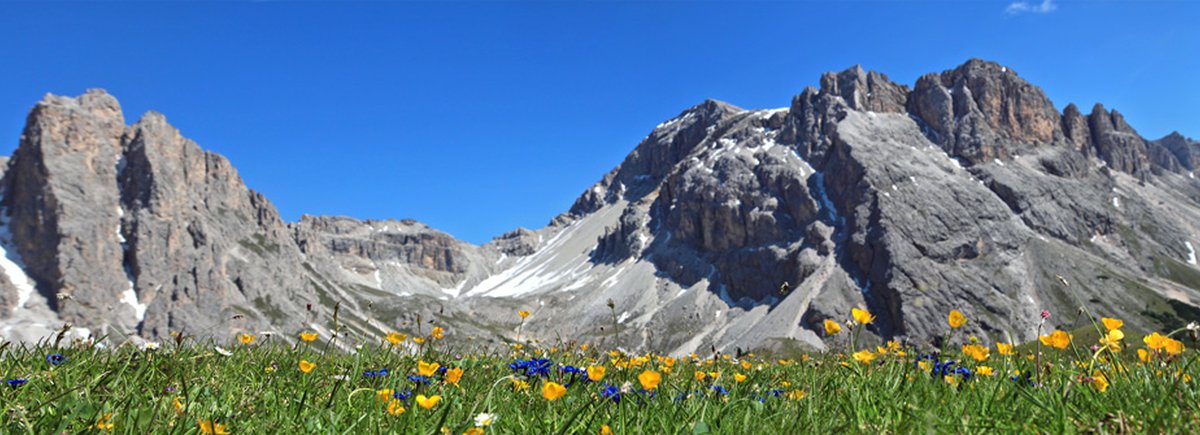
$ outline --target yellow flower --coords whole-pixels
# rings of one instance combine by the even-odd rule
[[[1184,350],[1184,345],[1181,341],[1169,338],[1165,338],[1163,347],[1169,355],[1177,355],[1181,354]]]
[[[268,366],[264,367],[264,372],[268,374],[274,373],[276,371],[276,367],[274,366]]]
[[[929,372],[931,369],[931,364],[929,361],[923,360],[922,361],[918,361],[918,367],[924,372]]]
[[[107,413],[99,419],[97,421],[94,425],[95,428],[104,431],[110,431],[114,428],[114,424],[109,421],[113,415],[112,413]]]
[[[397,399],[389,399],[387,407],[387,411],[389,415],[398,415],[402,414],[407,411],[403,406],[403,402]],[[433,403],[436,404],[436,399]],[[432,405],[429,406],[432,407]]]
[[[1099,339],[1099,343],[1107,348],[1112,352],[1121,352],[1120,341],[1125,337],[1122,331],[1118,329],[1111,329],[1104,336]]]
[[[988,366],[978,366],[976,369],[977,374],[984,376],[993,376],[994,372],[992,368]]]
[[[1165,345],[1165,343],[1168,338],[1159,334],[1157,331],[1151,334],[1144,337],[1143,340],[1146,346],[1153,350],[1161,350]]]
[[[244,333],[239,336],[239,340],[243,345],[247,345],[251,344],[254,340],[256,336],[252,334]]]
[[[479,427],[473,427],[468,429],[462,434],[465,435],[482,435],[486,432],[483,428]]]
[[[518,379],[512,379],[514,391],[520,391],[529,389],[530,385],[526,381]]]
[[[393,346],[398,345],[404,341],[408,337],[404,334],[400,333],[393,331],[387,333],[386,340]]]
[[[214,422],[210,420],[198,420],[197,423],[202,434],[225,435],[229,434],[225,425]]]
[[[181,415],[185,413],[185,405],[179,397],[175,397],[172,402],[173,407],[176,413]]]
[[[706,378],[706,373],[702,371],[694,371],[694,376],[697,381],[702,381]]]
[[[446,382],[457,385],[461,378],[464,372],[463,368],[453,368],[446,371],[445,376]]]
[[[836,334],[840,332],[842,328],[840,324],[835,321],[829,319],[825,319],[823,323],[824,329],[827,335],[831,336]]]
[[[413,337],[412,340],[414,343],[419,344],[423,344],[425,341],[426,340],[422,337]]]
[[[868,350],[861,350],[863,351],[856,352],[852,355],[855,360],[859,362],[864,364],[868,364],[872,362],[876,357],[876,355]]]
[[[394,389],[381,389],[377,391],[377,398],[382,402],[387,402],[393,398],[394,393]]]
[[[606,425],[602,425],[599,431],[599,435],[613,435],[613,433],[609,425],[605,424]]]
[[[798,390],[793,390],[787,393],[786,397],[793,400],[802,400],[807,396],[807,392],[803,390],[797,389]]]
[[[1111,331],[1120,329],[1123,325],[1123,321],[1118,319],[1106,318],[1106,317],[1101,319],[1103,324],[1107,331]]]
[[[746,370],[748,370],[753,366],[750,362],[746,360],[742,360],[740,363],[741,367]]]
[[[957,386],[960,380],[956,377],[951,375],[947,375],[945,376],[944,377],[944,381],[948,384],[952,386]]]
[[[999,354],[1007,356],[1013,354],[1013,345],[1004,343],[996,343],[996,347]]]
[[[581,351],[585,351],[586,352],[588,350],[589,346],[588,344],[582,344],[579,346]]]
[[[421,376],[427,377],[431,376],[440,368],[440,364],[436,362],[432,363],[427,363],[423,361],[418,361],[418,374]]]
[[[593,382],[597,382],[601,381],[604,377],[606,372],[606,368],[601,365],[599,366],[589,366],[587,369],[587,374],[589,379]]]
[[[1070,343],[1072,337],[1069,333],[1059,330],[1054,330],[1051,334],[1039,337],[1041,344],[1059,349],[1065,349]]]
[[[554,401],[564,396],[567,390],[563,385],[551,381],[544,384],[542,390],[542,396],[549,401]]]
[[[964,325],[967,321],[966,316],[961,312],[957,310],[951,310],[948,316],[948,323],[951,328],[954,329],[958,328]]]
[[[519,310],[518,315],[521,319],[525,319],[530,316],[530,312],[525,310]]]
[[[851,309],[853,319],[858,323],[864,325],[869,324],[876,318],[867,311],[856,308]]]
[[[655,390],[661,381],[661,376],[659,373],[648,370],[639,374],[638,379],[642,387],[647,390]]]
[[[424,394],[418,394],[415,400],[420,407],[429,410],[437,405],[441,399],[441,396],[435,395],[427,398]]]
[[[1097,370],[1093,372],[1091,384],[1093,388],[1102,393],[1106,391],[1109,386],[1109,382],[1102,372]]]
[[[744,382],[747,378],[747,376],[740,373],[735,373],[734,377],[735,381],[739,383]]]
[[[308,373],[312,371],[312,370],[316,368],[316,364],[307,361],[302,359],[299,363],[299,369],[304,373]]]
[[[313,341],[318,337],[318,333],[314,332],[302,332],[298,335],[302,341],[309,342]]]
[[[968,356],[979,362],[987,360],[989,356],[989,349],[981,345],[973,344],[968,345],[962,345],[962,353]]]
[[[1150,353],[1144,349],[1138,349],[1137,352],[1139,360],[1143,362],[1148,362],[1150,359]]]
[[[431,332],[430,336],[436,339],[443,339],[445,330],[441,327],[434,327]]]

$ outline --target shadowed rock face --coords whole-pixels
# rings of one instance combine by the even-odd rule
[[[1193,176],[1200,159],[1200,144],[1176,133],[1152,142],[1141,137],[1118,113],[1097,105],[1086,116],[1072,103],[1060,114],[1042,91],[1002,65],[975,59],[953,69],[920,77],[912,89],[858,66],[825,75],[778,110],[746,110],[711,99],[655,127],[627,158],[542,229],[516,229],[478,247],[413,221],[308,216],[286,225],[266,198],[246,188],[226,158],[202,150],[153,112],[127,127],[115,99],[97,90],[76,98],[48,97],[36,106],[2,181],[9,239],[0,241],[36,286],[37,295],[22,294],[19,275],[0,282],[0,329],[7,337],[15,322],[72,322],[100,331],[158,337],[179,329],[220,337],[242,330],[331,332],[335,305],[344,343],[371,341],[390,330],[412,331],[418,321],[448,325],[453,334],[497,343],[516,338],[518,308],[535,312],[521,328],[523,337],[556,337],[674,353],[759,348],[823,348],[821,320],[847,320],[851,307],[866,307],[879,317],[867,330],[880,337],[932,342],[945,334],[945,313],[956,308],[971,317],[965,334],[1033,340],[1041,309],[1052,311],[1051,326],[1080,327],[1070,313],[1085,304],[1096,314],[1123,318],[1134,329],[1166,329],[1200,317],[1200,269],[1193,258],[1200,243],[1200,184]]]

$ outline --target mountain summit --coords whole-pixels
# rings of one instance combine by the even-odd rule
[[[48,96],[36,105],[2,179],[4,275],[0,282],[0,331],[7,340],[36,340],[70,321],[78,333],[139,340],[178,331],[221,337],[244,331],[275,331],[288,339],[304,329],[343,335],[345,346],[374,340],[391,329],[414,332],[428,321],[450,327],[451,335],[498,343],[530,337],[572,339],[679,354],[701,350],[825,348],[823,319],[847,320],[851,307],[867,308],[878,317],[867,329],[875,336],[926,343],[945,335],[945,314],[956,308],[971,318],[966,334],[1032,340],[1043,309],[1052,311],[1051,326],[1074,329],[1087,323],[1075,314],[1082,305],[1146,331],[1168,329],[1200,318],[1200,273],[1194,247],[1200,243],[1200,183],[1195,179],[1200,143],[1175,133],[1155,141],[1142,138],[1117,111],[1096,104],[1087,116],[1071,103],[1060,113],[1042,91],[1006,66],[973,58],[955,69],[921,76],[912,89],[859,66],[821,76],[818,88],[805,88],[787,107],[752,111],[709,99],[654,127],[626,158],[544,228],[514,230],[478,247],[411,220],[362,221],[345,217],[306,216],[296,223],[283,223],[269,200],[247,188],[225,158],[202,150],[153,112],[128,127],[115,98],[96,90],[75,98]],[[535,312],[518,332],[517,308]]]

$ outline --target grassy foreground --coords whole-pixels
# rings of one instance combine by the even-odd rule
[[[824,325],[836,348],[831,352],[783,360],[756,357],[629,355],[573,343],[515,345],[503,352],[475,353],[448,344],[440,327],[414,338],[393,332],[387,341],[349,353],[328,351],[332,339],[305,332],[293,347],[276,338],[243,335],[228,343],[196,342],[178,335],[169,344],[103,349],[83,343],[29,347],[7,344],[0,351],[2,433],[425,433],[659,433],[1008,432],[1189,432],[1200,425],[1197,354],[1180,340],[1196,331],[1184,328],[1167,335],[1154,333],[1137,340],[1126,338],[1119,321],[1105,319],[1094,328],[1102,340],[1087,342],[1061,331],[1047,332],[1039,342],[1016,346],[979,343],[952,334],[966,319],[950,314],[947,341],[969,343],[940,353],[920,352],[891,341],[881,346],[854,346],[863,324],[872,320],[867,312],[855,310],[856,320],[845,326],[831,321]]]

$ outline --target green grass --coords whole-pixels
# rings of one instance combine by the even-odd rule
[[[233,433],[442,433],[442,427],[455,435],[474,427],[473,417],[484,412],[499,416],[489,433],[595,433],[606,424],[616,433],[698,433],[971,432],[1186,432],[1200,424],[1200,387],[1182,375],[1200,379],[1196,351],[1190,348],[1176,356],[1161,355],[1148,364],[1137,360],[1135,350],[1144,346],[1130,335],[1121,354],[1094,357],[1081,329],[1068,350],[1041,348],[1041,358],[1031,358],[1038,346],[1018,346],[1018,355],[1000,356],[994,346],[987,361],[964,364],[977,373],[968,379],[959,375],[953,384],[916,366],[916,349],[888,353],[865,365],[848,356],[848,330],[832,340],[835,350],[784,361],[752,356],[741,359],[681,357],[671,365],[660,355],[614,357],[597,349],[581,350],[577,343],[531,344],[520,350],[471,351],[469,342],[429,340],[420,346],[369,345],[352,354],[335,352],[326,338],[292,347],[281,340],[259,337],[249,347],[232,341],[219,344],[233,355],[222,355],[212,342],[180,341],[150,352],[131,345],[102,349],[78,343],[63,347],[6,345],[0,351],[0,373],[5,378],[29,381],[16,387],[0,384],[0,433],[96,433],[95,422],[111,412],[112,433],[199,433],[198,420],[219,422]],[[376,392],[385,389],[442,397],[433,409],[423,409],[410,399],[401,401],[406,412],[391,416]],[[416,373],[419,360],[465,370],[457,386],[437,374],[427,386],[406,378]],[[556,365],[548,377],[527,377],[509,368],[514,359],[549,358]],[[591,383],[556,369],[559,363],[579,367],[602,365],[608,369],[601,383]],[[663,380],[653,393],[642,392],[637,376],[648,369],[663,373]],[[539,393],[547,380],[569,385],[565,397],[549,402]],[[1041,386],[1009,379],[1013,369],[1028,373],[1041,363]],[[1111,386],[1102,393],[1086,379],[1095,369],[1107,373]],[[626,389],[618,404],[600,394],[607,384]],[[695,371],[721,372],[716,380],[696,381]],[[958,348],[945,351],[942,359],[963,360]],[[309,374],[297,369],[301,359],[317,364]],[[389,376],[367,377],[363,372],[389,368]],[[64,354],[66,363],[50,364],[48,354]],[[979,376],[979,365],[991,366],[996,376]],[[513,380],[528,381],[529,389],[515,390]],[[793,391],[804,391],[804,398],[787,397]],[[180,411],[172,404],[177,398],[184,406]],[[735,373],[747,376],[743,382],[735,381]]]

